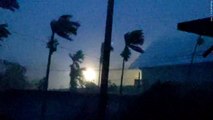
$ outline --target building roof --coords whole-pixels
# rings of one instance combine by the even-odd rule
[[[130,68],[136,68],[151,67],[169,65],[186,64],[190,64],[194,47],[196,42],[194,39],[197,39],[197,36],[188,36],[181,38],[164,38],[163,40],[159,40],[152,43],[145,51],[146,52],[142,54],[131,64]],[[203,45],[197,47],[196,54],[195,53],[194,63],[206,62],[213,61],[213,54],[212,54],[205,58],[202,55],[205,50],[211,45],[212,45],[213,41],[208,38],[204,37],[204,41],[205,41]]]
[[[192,38],[187,38],[181,39],[183,38],[173,39],[175,38],[171,38],[169,39],[161,40],[156,43],[152,44],[146,51],[147,51],[147,53],[140,55],[136,61],[129,67],[132,68],[153,67],[158,66],[169,65],[186,64],[190,64],[191,62],[193,49],[194,47],[194,42],[196,42],[197,41],[187,40]],[[177,25],[178,30],[193,33],[204,36],[213,37],[213,20],[209,16],[208,18],[204,18],[190,21],[182,22]],[[209,55],[208,57],[204,58],[202,55],[206,49],[213,44],[207,41],[207,44],[206,44],[199,46],[196,52],[194,60],[194,63],[198,63],[205,62],[213,61],[213,55]]]
[[[177,30],[184,31],[197,34],[199,35],[210,36],[208,37],[213,37],[213,18],[209,17],[205,18],[195,20],[189,21],[178,23],[177,28],[179,29]]]

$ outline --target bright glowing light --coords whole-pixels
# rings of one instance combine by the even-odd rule
[[[90,82],[94,81],[96,77],[96,73],[93,69],[89,68],[84,71],[83,72],[84,77],[86,81],[90,81]]]

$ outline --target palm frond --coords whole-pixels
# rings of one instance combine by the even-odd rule
[[[70,35],[74,34],[72,35],[77,35],[77,31],[80,26],[81,25],[77,22],[72,21],[69,19],[73,16],[69,15],[63,15],[57,20],[50,21],[52,22],[50,23],[52,31],[54,32],[61,37],[62,37],[68,40],[72,40],[70,36]]]
[[[145,52],[144,51],[143,49],[138,46],[141,45],[144,43],[144,39],[143,32],[142,30],[133,30],[135,31],[125,33],[124,37],[125,43],[125,47],[121,54],[121,56],[125,59],[123,60],[128,61],[129,58],[131,54],[129,47],[130,48],[135,51],[141,53]]]
[[[18,2],[16,1],[18,0],[0,0],[0,7],[4,9],[8,9],[12,11],[15,11],[15,9],[19,9],[19,7],[20,7]]]
[[[134,31],[126,33],[124,36],[125,40],[125,42],[128,46],[129,44],[142,45],[144,43],[144,39],[143,32],[142,30],[134,30]]]
[[[72,55],[71,52],[69,55],[73,62],[74,64],[74,62],[77,63],[82,63],[84,59],[84,55],[82,50],[77,51],[75,54]]]
[[[0,41],[4,40],[3,39],[3,38],[7,38],[11,33],[9,31],[9,29],[8,31],[6,27],[8,27],[7,24],[0,24]]]
[[[144,50],[141,48],[137,46],[133,45],[129,45],[129,47],[135,51],[140,53],[144,53]]]

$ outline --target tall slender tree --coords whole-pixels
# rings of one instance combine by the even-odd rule
[[[130,49],[131,49],[137,52],[142,53],[145,51],[143,49],[139,47],[139,45],[143,45],[144,41],[143,31],[141,30],[135,30],[131,32],[129,32],[124,35],[125,45],[124,49],[121,54],[121,57],[123,57],[122,69],[121,80],[120,85],[120,89],[119,91],[122,96],[123,79],[124,74],[125,62],[127,62],[130,57],[131,53]]]
[[[69,54],[69,56],[72,60],[73,63],[70,65],[70,70],[71,68],[70,75],[70,89],[74,89],[74,91],[77,87],[77,82],[82,83],[82,69],[80,67],[80,63],[82,63],[84,59],[84,55],[82,50],[77,51],[75,54],[71,55],[73,54]]]
[[[194,58],[196,57],[196,53],[198,46],[202,46],[200,45],[204,44],[204,41],[202,37],[200,35],[196,41],[193,52],[192,53],[191,59],[188,71],[187,75],[188,73],[188,80],[191,80],[192,71],[192,67],[194,66],[192,66],[194,62]]]
[[[72,16],[70,15],[61,15],[58,20],[52,20],[50,24],[52,32],[51,38],[47,44],[47,48],[49,48],[48,62],[47,65],[46,76],[44,82],[43,91],[47,91],[48,87],[49,73],[50,71],[51,57],[54,51],[55,52],[57,49],[58,42],[55,38],[55,34],[56,34],[61,37],[66,39],[72,41],[70,35],[77,35],[77,30],[79,27],[81,25],[77,22],[71,21]],[[46,119],[45,116],[47,103],[46,99],[46,95],[44,95],[41,111],[41,120],[45,120]]]
[[[197,49],[197,47],[202,45],[203,43],[204,45],[204,41],[202,37],[200,36],[199,36],[194,47],[194,48],[191,58],[191,64],[193,64],[195,56]]]
[[[55,34],[56,34],[61,37],[71,41],[73,40],[71,39],[70,35],[77,35],[77,29],[79,28],[80,24],[77,22],[71,21],[72,16],[70,15],[63,15],[61,16],[60,16],[58,20],[52,20],[50,24],[52,32],[51,38],[49,42],[48,41],[47,46],[49,49],[48,61],[46,74],[46,78],[44,84],[44,86],[45,92],[48,88],[49,73],[51,61],[51,57],[54,51],[55,52],[57,49],[58,42],[55,38]]]

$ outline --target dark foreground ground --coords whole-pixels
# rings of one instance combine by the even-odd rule
[[[164,83],[158,83],[149,90],[140,95],[126,95],[121,97],[117,95],[109,95],[109,100],[107,110],[107,120],[120,120],[118,119],[127,120],[213,120],[213,83],[204,83],[200,85],[189,85],[170,82],[166,82]],[[94,120],[98,112],[98,106],[99,98],[97,94],[90,94],[76,93],[53,91],[47,92],[47,111],[46,116],[47,120]],[[8,119],[9,120],[39,120],[41,116],[41,106],[43,98],[44,93],[40,91],[18,91],[14,91],[0,92],[0,120]]]

